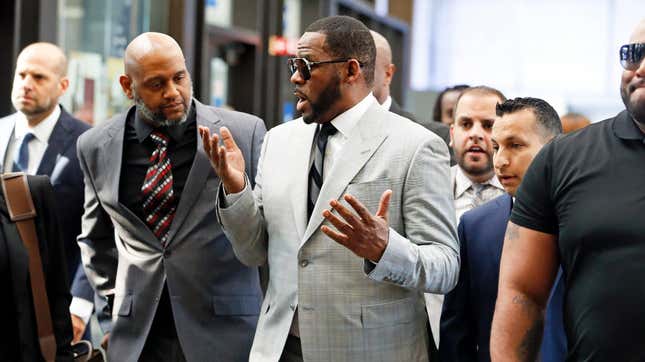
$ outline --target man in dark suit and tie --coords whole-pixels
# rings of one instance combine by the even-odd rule
[[[542,146],[562,132],[560,120],[554,109],[545,101],[534,98],[516,98],[497,105],[496,112],[499,118],[493,126],[492,137],[494,152],[493,161],[496,174],[507,192],[485,204],[463,214],[458,227],[461,252],[461,270],[457,287],[445,297],[441,319],[440,351],[441,361],[490,361],[489,346],[491,326],[497,296],[500,262],[505,230],[511,211],[514,195],[529,165]],[[564,289],[560,275],[552,291],[546,316],[545,337],[542,343],[540,356],[542,361],[563,361],[566,354],[566,341],[562,320],[563,293]]]
[[[170,36],[159,33],[145,33],[136,37],[127,47],[124,55],[125,73],[118,79],[126,96],[134,101],[134,106],[84,134],[78,141],[79,158],[85,177],[85,209],[82,232],[78,240],[88,278],[112,310],[112,328],[109,336],[108,359],[115,361],[247,361],[262,299],[258,269],[244,266],[238,261],[229,242],[218,225],[215,209],[217,188],[220,181],[210,166],[196,129],[202,126],[214,131],[225,125],[235,136],[247,165],[246,171],[253,181],[265,130],[262,119],[246,114],[207,106],[192,98],[192,83],[181,48]]]
[[[402,116],[422,125],[443,139],[447,146],[450,142],[450,128],[444,124],[430,121],[422,122],[417,119],[413,114],[402,109],[400,105],[390,96],[390,85],[397,67],[392,62],[392,56],[391,47],[387,39],[377,32],[372,30],[371,33],[375,43],[376,49],[375,69],[373,95],[383,107],[394,113]],[[452,149],[449,147],[451,158],[451,165],[457,164],[456,163]]]
[[[0,168],[2,172],[22,171],[29,174],[48,175],[55,191],[57,212],[61,224],[60,229],[63,237],[68,279],[72,281],[71,292],[74,297],[70,308],[76,341],[80,338],[92,313],[94,292],[87,280],[80,265],[80,252],[75,240],[81,229],[81,218],[83,211],[83,177],[76,154],[76,140],[90,126],[74,118],[59,105],[58,100],[68,90],[69,81],[66,76],[67,68],[67,60],[61,49],[51,43],[35,43],[26,47],[18,56],[12,92],[12,102],[17,112],[0,119]]]

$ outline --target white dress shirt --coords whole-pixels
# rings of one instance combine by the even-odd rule
[[[473,183],[463,172],[459,165],[454,165],[451,171],[455,174],[453,187],[455,204],[456,217],[458,222],[463,213],[472,209],[505,193],[505,190],[495,175],[485,182],[478,184]],[[481,188],[480,195],[477,195],[477,188]]]
[[[373,102],[377,102],[376,98],[370,93],[361,101],[332,120],[331,124],[339,131],[329,137],[325,151],[323,169],[323,183],[326,176],[331,170],[334,163],[338,158],[343,147],[347,141],[352,130],[368,109]],[[314,161],[314,145],[312,140],[312,144],[309,163],[310,168]]]
[[[391,96],[388,96],[387,98],[381,105],[383,108],[389,111],[391,107],[392,103],[392,99]]]
[[[4,162],[4,172],[11,172],[16,155],[26,134],[31,133],[35,136],[28,144],[29,161],[27,173],[31,175],[35,175],[46,150],[48,145],[49,138],[60,116],[61,112],[60,106],[57,106],[49,115],[34,127],[30,127],[26,117],[22,112],[17,112],[18,118],[14,127],[13,135],[10,139]]]

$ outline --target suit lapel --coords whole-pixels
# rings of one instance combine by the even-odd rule
[[[305,124],[301,119],[292,121],[303,123],[297,127],[294,127],[294,132],[289,149],[290,147],[289,157],[286,164],[291,170],[290,184],[289,189],[292,195],[291,199],[295,222],[296,229],[302,240],[307,224],[307,215],[308,179],[312,146],[314,134],[317,126],[316,124]]]
[[[4,164],[4,162],[8,148],[10,140],[13,135],[16,119],[16,114],[12,114],[14,115],[9,116],[2,120],[3,123],[2,128],[2,132],[0,132],[0,165],[3,165],[0,168],[0,172],[11,172],[12,167]]]
[[[168,233],[168,244],[171,243],[174,236],[185,220],[191,209],[201,193],[203,189],[209,174],[213,171],[208,158],[203,149],[203,142],[197,131],[194,136],[197,138],[197,148],[193,162],[186,181],[182,195],[173,220]],[[203,105],[195,100],[197,126],[206,126],[213,132],[218,131],[217,124],[221,122],[221,119],[210,120],[204,117],[204,112]]]
[[[509,194],[505,193],[503,196],[499,197],[495,200],[497,204],[498,208],[497,217],[499,217],[500,228],[496,233],[496,239],[501,241],[499,242],[492,242],[486,243],[489,245],[491,254],[494,259],[491,260],[496,260],[498,266],[500,265],[502,252],[507,224],[510,217],[512,203],[512,199]]]
[[[72,138],[66,136],[72,131],[69,129],[65,118],[68,114],[63,110],[61,108],[61,114],[54,127],[50,136],[47,147],[39,165],[36,174],[52,176],[52,172],[56,164],[58,156],[62,154],[72,143]]]
[[[323,184],[317,201],[306,229],[302,242],[303,245],[318,228],[323,221],[322,211],[329,207],[328,202],[332,199],[338,199],[351,181],[362,168],[387,137],[387,133],[383,129],[382,123],[387,112],[374,102],[352,130],[345,145],[340,151],[340,156],[335,161]]]

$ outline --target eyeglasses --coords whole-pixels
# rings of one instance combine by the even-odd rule
[[[623,68],[626,70],[634,71],[638,68],[645,57],[645,43],[635,43],[631,44],[623,45],[620,49],[620,62]]]
[[[291,75],[295,74],[296,70],[300,73],[304,80],[309,80],[311,77],[311,69],[317,65],[335,63],[340,63],[349,61],[351,58],[338,59],[332,60],[313,62],[310,61],[305,58],[289,58],[287,62]]]

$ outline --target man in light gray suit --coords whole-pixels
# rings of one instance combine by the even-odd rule
[[[268,261],[270,278],[249,361],[428,361],[428,337],[423,292],[445,293],[453,288],[456,282],[459,261],[454,212],[450,190],[448,147],[440,138],[421,126],[383,109],[371,94],[374,72],[375,47],[369,30],[357,20],[341,15],[319,20],[310,25],[298,43],[297,58],[289,59],[299,109],[303,117],[272,129],[264,140],[254,189],[235,136],[223,128],[219,137],[200,127],[207,153],[223,185],[218,192],[218,216],[237,256],[247,265],[260,265]]]
[[[197,125],[214,131],[225,125],[238,141],[248,174],[254,175],[265,130],[263,122],[255,116],[205,106],[192,98],[192,84],[181,49],[170,36],[157,33],[144,33],[128,44],[125,55],[125,74],[119,79],[125,94],[136,103],[134,107],[84,134],[78,141],[78,151],[86,187],[82,233],[78,239],[87,276],[98,292],[107,299],[112,311],[112,328],[109,339],[108,358],[114,361],[247,361],[262,299],[257,268],[244,266],[235,258],[232,248],[216,221],[215,198],[219,179],[211,168],[197,132]]]

